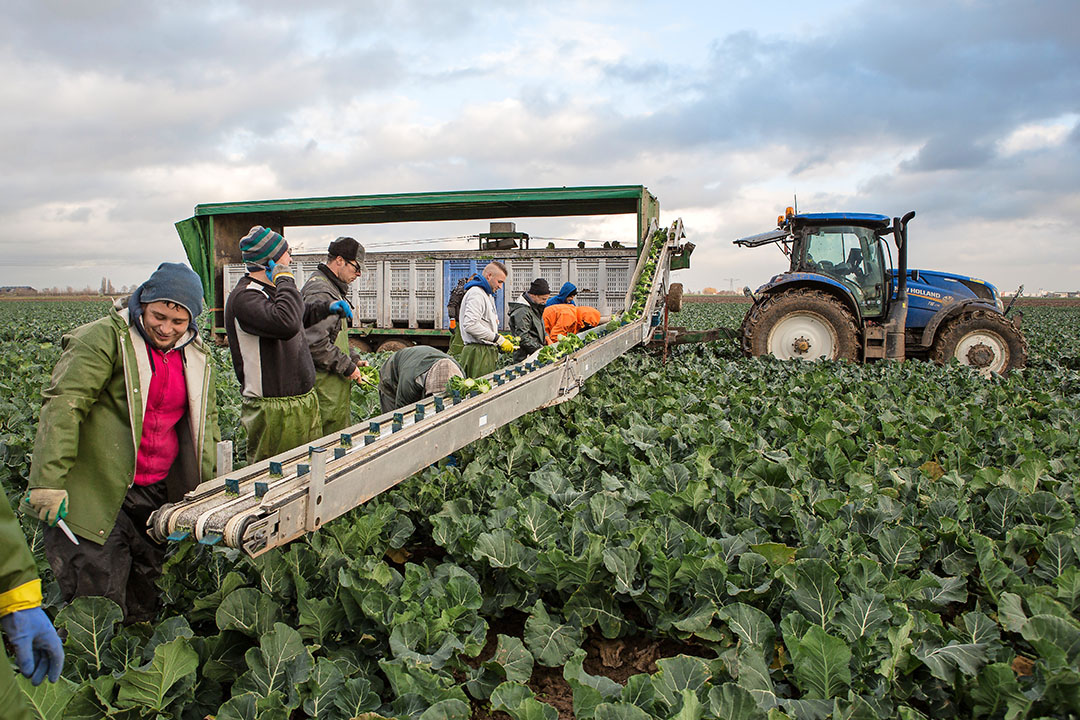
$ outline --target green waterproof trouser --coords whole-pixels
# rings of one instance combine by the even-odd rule
[[[3,717],[9,720],[31,720],[32,716],[24,694],[17,684],[16,679],[17,670],[13,661],[8,658],[3,643],[0,643],[0,706],[3,710]]]
[[[459,326],[455,326],[452,335],[448,350],[449,355],[460,362],[460,358],[464,345],[463,341],[460,334],[460,330]]]
[[[457,359],[466,377],[473,378],[481,377],[492,372],[496,369],[498,360],[498,351],[495,346],[482,344],[466,344]]]
[[[313,388],[303,395],[284,397],[256,398],[242,397],[241,422],[247,431],[247,460],[249,464],[271,457],[287,450],[302,446],[320,438],[321,427],[317,394]]]
[[[320,437],[340,432],[350,425],[350,394],[353,381],[339,374],[317,371],[314,390],[317,396],[321,428]]]

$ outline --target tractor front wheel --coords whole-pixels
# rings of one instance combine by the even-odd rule
[[[772,355],[778,359],[829,360],[859,360],[858,332],[854,318],[842,303],[827,293],[811,289],[797,289],[767,297],[752,307],[742,324],[742,344],[745,353],[750,356]]]
[[[955,359],[961,364],[970,366],[988,375],[992,372],[1004,375],[1013,369],[1025,367],[1027,358],[1027,347],[1025,339],[1014,323],[1002,314],[986,310],[969,311],[948,322],[938,335],[933,345],[931,356],[936,363],[945,364]]]

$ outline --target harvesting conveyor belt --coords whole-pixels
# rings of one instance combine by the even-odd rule
[[[201,484],[177,503],[165,505],[150,518],[151,530],[158,537],[176,541],[192,537],[207,545],[221,542],[255,556],[315,530],[453,452],[533,410],[574,398],[587,378],[638,344],[647,344],[653,337],[652,319],[664,301],[669,279],[669,262],[673,252],[679,251],[684,234],[679,220],[666,232],[643,310],[637,319],[611,330],[594,330],[599,337],[576,351],[546,365],[533,360],[499,370],[490,375],[492,390],[469,397],[434,396],[417,405],[360,422],[339,435],[327,436],[310,446],[300,447]],[[648,261],[655,225],[647,235],[624,305],[630,308],[632,293]]]

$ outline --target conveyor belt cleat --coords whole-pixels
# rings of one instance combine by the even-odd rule
[[[443,397],[434,397],[434,405],[436,413],[441,412],[445,407]]]
[[[167,536],[167,540],[174,542],[179,542],[184,540],[191,535],[190,530],[182,529],[178,529]]]
[[[365,446],[369,445],[376,441],[378,436],[373,434],[366,434],[364,437],[364,442]]]
[[[369,424],[369,432],[375,435],[380,434],[380,423],[376,421],[371,421]]]
[[[340,437],[340,443],[342,447],[348,448],[352,448],[352,435],[349,433],[342,433]]]
[[[404,420],[403,413],[395,412],[392,418],[392,422],[398,424],[403,424]]]
[[[310,464],[298,464],[296,469],[297,477],[300,477],[310,472]]]
[[[396,433],[400,431],[404,425],[400,422],[393,422],[392,425],[392,433]]]
[[[210,533],[205,535],[199,539],[199,543],[205,545],[210,546],[214,545],[222,540],[222,535],[217,533]]]
[[[256,481],[254,484],[254,493],[256,498],[260,499],[266,495],[268,491],[269,487],[269,483],[262,481]]]
[[[226,495],[237,496],[239,495],[239,479],[235,478],[226,478],[225,483]]]
[[[269,463],[269,475],[275,477],[283,477],[283,468],[281,462],[275,462],[273,461]]]
[[[338,447],[334,449],[334,460],[339,459],[345,456],[347,451],[345,447]]]

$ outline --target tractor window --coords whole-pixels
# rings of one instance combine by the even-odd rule
[[[864,315],[871,317],[880,315],[884,306],[884,279],[879,242],[872,229],[855,226],[827,226],[810,229],[807,233],[805,262],[807,271],[822,273],[840,281],[852,292]]]

